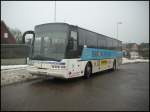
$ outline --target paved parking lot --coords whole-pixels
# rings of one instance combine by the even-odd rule
[[[39,79],[21,83],[1,87],[1,110],[58,110],[113,110],[111,111],[120,110],[128,110],[128,111],[132,110],[136,111],[137,110],[141,111],[144,110],[149,111],[149,63],[135,63],[133,64],[129,64],[121,65],[120,69],[116,71],[110,71],[102,72],[95,74],[89,79],[86,80],[82,78],[78,78],[70,80],[60,80],[51,78],[47,79]]]

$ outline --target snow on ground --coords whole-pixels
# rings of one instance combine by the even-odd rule
[[[9,66],[4,65],[6,66],[1,66],[1,86],[14,83],[17,82],[25,81],[27,80],[39,78],[40,77],[34,76],[33,76],[25,69],[31,66],[27,65],[7,65]],[[141,62],[149,62],[148,58],[147,60],[143,59],[134,59],[134,60],[132,59],[122,58],[122,64],[130,63]]]
[[[2,70],[1,73],[1,86],[10,84],[18,82],[26,81],[27,80],[39,78],[36,76],[32,76],[32,75],[28,73],[28,71],[24,69],[19,69],[21,70],[17,69],[18,70],[14,69],[16,70]]]
[[[24,68],[29,66],[27,65],[3,65],[2,67],[1,65],[1,70],[11,69]]]
[[[122,58],[122,64],[131,63],[144,62],[149,62],[149,60],[147,59],[134,59]]]

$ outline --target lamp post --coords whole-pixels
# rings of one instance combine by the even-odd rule
[[[56,2],[55,0],[55,4],[54,13],[54,22],[56,22]]]
[[[117,22],[117,37],[116,37],[118,40],[118,25],[123,23],[121,22]]]

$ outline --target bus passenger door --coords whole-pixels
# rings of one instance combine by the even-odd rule
[[[75,29],[71,29],[69,35],[68,43],[67,50],[67,57],[72,59],[77,58],[79,58],[78,47],[78,37],[77,30]]]

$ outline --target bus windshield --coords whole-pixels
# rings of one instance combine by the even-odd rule
[[[64,31],[55,30],[57,31],[52,30],[54,31],[46,31],[38,32],[40,31],[35,31],[35,39],[33,48],[32,59],[37,60],[60,60],[64,58],[65,58],[65,54],[67,42],[67,33],[68,32]]]

